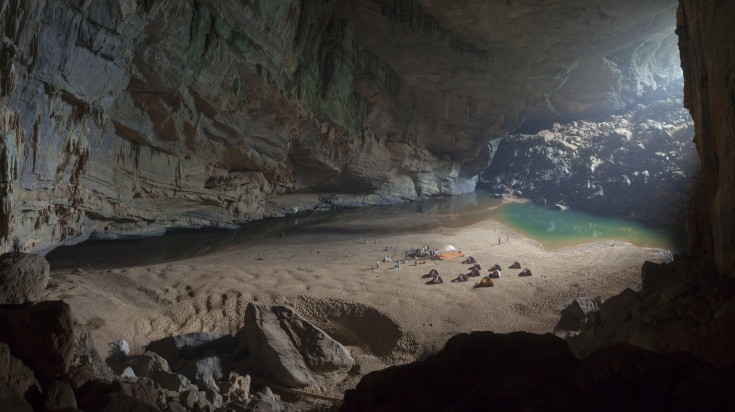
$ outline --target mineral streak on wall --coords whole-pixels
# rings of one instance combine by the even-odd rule
[[[172,226],[225,226],[316,207],[354,206],[389,203],[474,190],[477,175],[486,168],[495,151],[489,141],[528,121],[610,114],[643,99],[675,78],[675,1],[553,1],[543,5],[467,0],[444,2],[429,0],[312,1],[160,0],[8,0],[0,4],[0,117],[11,120],[0,132],[15,134],[18,173],[12,180],[13,201],[0,249],[10,250],[10,238],[18,235],[25,251],[39,251],[94,236],[109,237],[158,233]],[[278,201],[280,195],[314,193],[310,200]]]

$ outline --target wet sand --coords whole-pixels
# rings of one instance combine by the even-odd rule
[[[250,301],[287,303],[349,347],[359,366],[360,373],[331,388],[320,389],[320,393],[340,397],[344,390],[354,386],[362,375],[376,369],[416,360],[436,351],[454,334],[476,330],[550,332],[558,320],[560,310],[577,296],[600,296],[607,298],[640,281],[640,267],[645,260],[663,261],[668,253],[660,249],[642,248],[623,242],[610,241],[548,251],[538,243],[520,235],[491,219],[460,228],[435,227],[431,232],[385,233],[375,228],[417,225],[425,228],[432,225],[418,214],[415,221],[406,222],[406,216],[388,216],[323,223],[283,237],[268,238],[196,258],[156,265],[116,269],[67,269],[53,271],[47,298],[67,300],[80,322],[92,330],[98,350],[104,355],[111,340],[126,339],[134,352],[140,352],[148,342],[169,335],[199,331],[234,333],[242,326],[245,308]],[[464,283],[449,283],[461,272],[467,273],[471,265],[461,263],[463,257],[445,261],[432,260],[408,261],[397,270],[394,263],[376,262],[387,255],[403,259],[407,249],[422,245],[443,249],[450,245],[477,259],[484,275],[495,262],[503,267],[502,276],[492,288],[473,288],[479,277]],[[426,286],[424,275],[434,268],[438,270],[445,284]],[[516,260],[533,271],[532,277],[518,277],[520,270],[507,268]]]

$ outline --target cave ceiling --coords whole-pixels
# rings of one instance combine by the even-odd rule
[[[20,154],[18,171],[3,190],[15,196],[16,209],[3,215],[4,249],[10,249],[9,233],[29,239],[28,250],[39,250],[92,236],[112,237],[156,233],[171,227],[225,226],[317,208],[376,205],[470,192],[494,155],[492,140],[522,126],[615,114],[667,87],[681,88],[675,27],[676,0],[632,1],[520,1],[346,0],[311,1],[161,0],[98,0],[38,1],[10,0],[0,4],[0,86],[0,115]],[[278,202],[287,194],[320,194],[308,201]]]

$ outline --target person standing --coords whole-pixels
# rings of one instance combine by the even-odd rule
[[[18,237],[17,236],[13,238],[13,249],[14,255],[15,257],[19,257],[21,252],[20,245],[20,241]]]

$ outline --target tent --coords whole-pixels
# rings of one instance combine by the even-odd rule
[[[477,286],[475,287],[490,287],[494,286],[493,280],[487,277],[483,277],[481,281],[475,285]]]
[[[532,273],[530,269],[526,268],[524,268],[518,276],[532,276]]]
[[[460,273],[457,278],[453,279],[452,282],[464,282],[468,281],[468,280],[467,276],[462,273]]]

